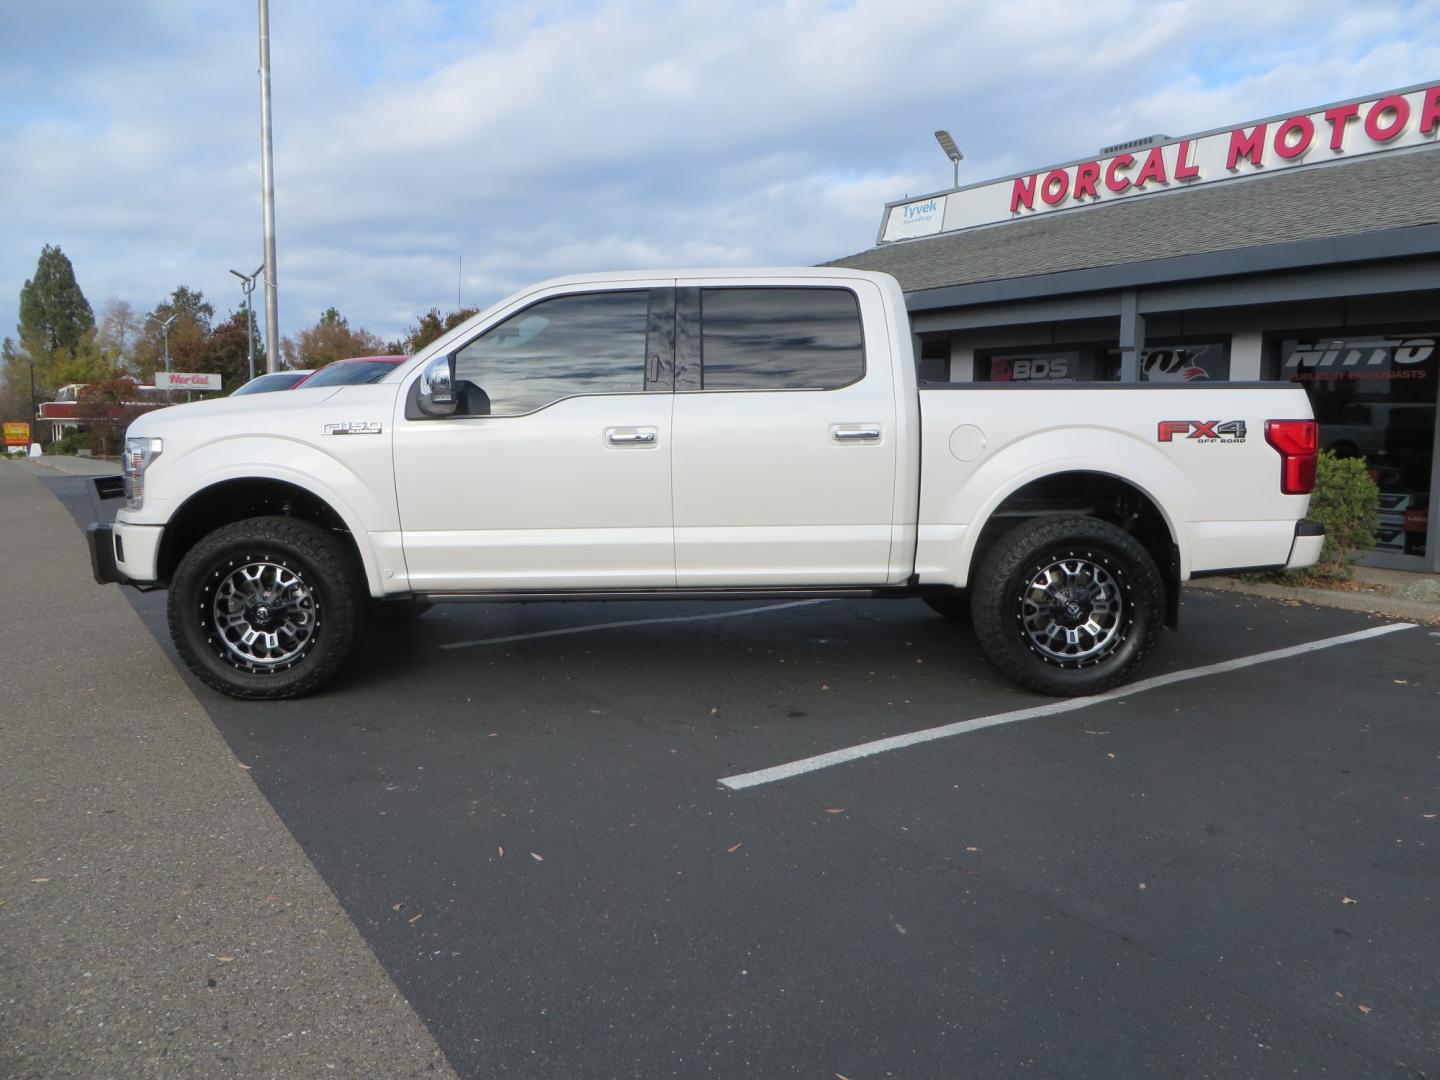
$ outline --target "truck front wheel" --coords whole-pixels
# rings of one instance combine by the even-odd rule
[[[282,516],[267,516],[235,522],[206,535],[182,559],[170,583],[168,620],[175,647],[191,671],[211,688],[241,699],[282,699],[316,691],[335,676],[350,654],[365,597],[362,573],[353,555],[330,531],[306,521]]]
[[[1002,673],[1023,687],[1052,696],[1077,696],[1101,692],[1122,683],[1149,654],[1164,620],[1165,592],[1162,578],[1148,551],[1132,536],[1110,523],[1087,517],[1040,518],[1019,525],[992,546],[982,562],[973,588],[972,618],[981,649]]]

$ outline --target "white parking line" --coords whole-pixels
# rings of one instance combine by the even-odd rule
[[[494,638],[479,639],[441,644],[442,649],[456,649],[474,646],[497,645],[519,641],[553,637],[646,625],[695,622],[739,617],[830,602],[825,599],[812,599],[705,614],[630,620],[563,628]]]
[[[1116,699],[1129,698],[1146,691],[1182,682],[1382,636],[1415,627],[1413,623],[1394,623],[1357,632],[1153,677],[1102,694],[1048,703],[1040,706],[987,716],[864,743],[752,772],[722,778],[717,782],[732,790],[740,790],[786,779],[863,758],[985,728],[1069,712]]]

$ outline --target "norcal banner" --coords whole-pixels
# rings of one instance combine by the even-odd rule
[[[1339,160],[1435,144],[1440,130],[1440,87],[1440,82],[1322,107],[1312,111],[1269,118],[1176,139],[1159,136],[1114,148],[1116,153],[938,194],[886,205],[879,243],[964,229],[1188,187],[1199,186]]]

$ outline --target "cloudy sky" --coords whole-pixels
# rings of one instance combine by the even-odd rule
[[[930,133],[947,126],[965,151],[962,183],[1072,159],[1118,141],[1158,132],[1176,135],[1440,78],[1440,0],[1146,0],[887,0],[524,2],[275,0],[271,17],[281,330],[292,335],[330,305],[381,336],[395,336],[424,309],[455,306],[460,256],[464,302],[481,306],[530,281],[562,272],[654,266],[808,264],[865,249],[873,242],[884,201],[949,187],[950,167]],[[202,289],[223,314],[240,301],[229,267],[249,271],[261,262],[256,5],[215,0],[15,0],[0,7],[0,331],[12,335],[19,290],[46,242],[62,245],[96,311],[111,297],[147,310],[179,283]]]

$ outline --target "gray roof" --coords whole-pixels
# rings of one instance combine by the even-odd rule
[[[1423,148],[1137,198],[939,236],[887,244],[826,264],[891,273],[907,292],[1284,243],[1440,223],[1440,143]]]

